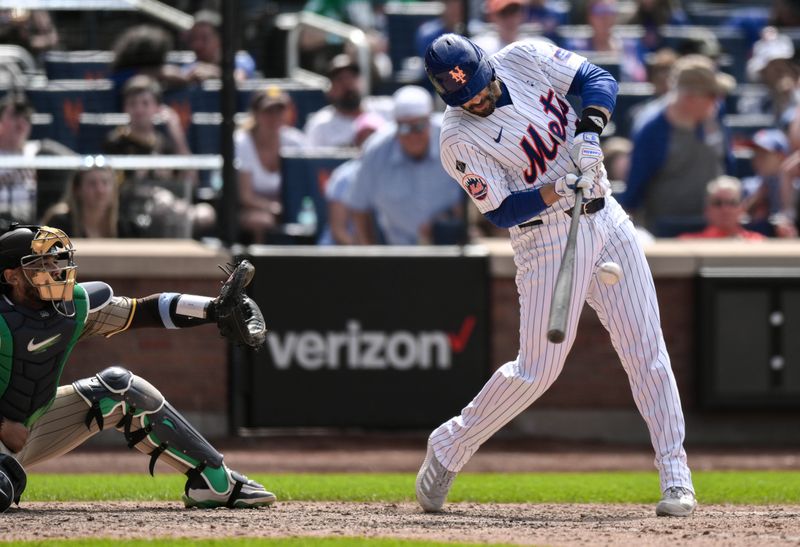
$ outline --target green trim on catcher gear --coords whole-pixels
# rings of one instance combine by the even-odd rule
[[[209,509],[222,507],[233,508],[254,508],[268,506],[274,503],[277,498],[273,493],[269,492],[260,484],[235,471],[229,469],[223,465],[220,470],[224,472],[228,486],[224,492],[215,492],[206,485],[204,480],[198,476],[190,476],[187,480],[184,494],[182,498],[186,507],[193,507]]]
[[[0,398],[4,395],[10,380],[13,367],[13,337],[7,323],[1,314],[0,316]]]
[[[73,304],[75,307],[75,313],[76,325],[72,336],[63,354],[56,377],[55,386],[59,385],[61,376],[66,362],[70,355],[72,350],[83,332],[88,314],[88,297],[85,289],[76,283],[73,290]],[[55,389],[53,395],[49,402],[35,411],[24,423],[29,428],[51,407],[55,399]]]
[[[227,491],[229,486],[228,478],[223,466],[215,468],[206,466],[201,473],[207,480],[212,489],[217,492],[222,493]],[[201,464],[201,462],[179,451],[171,446],[167,446],[165,451],[184,461],[196,470]],[[161,446],[162,442],[152,430],[146,437],[157,446]],[[143,417],[143,425],[146,427],[151,426],[150,414]],[[170,422],[169,426],[174,430],[175,426]],[[162,423],[168,422],[170,420],[163,418]]]

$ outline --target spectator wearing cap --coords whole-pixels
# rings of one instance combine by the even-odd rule
[[[734,88],[735,80],[728,75],[719,72],[709,58],[698,55],[687,55],[676,62],[671,79],[671,90],[664,106],[653,114],[633,136],[633,147],[630,170],[625,191],[618,197],[619,201],[634,217],[637,222],[657,237],[671,237],[702,224],[705,187],[707,183],[725,172],[733,171],[733,160],[725,130],[719,117],[719,101]]]
[[[239,202],[241,209],[239,217],[243,240],[252,243],[268,243],[280,224],[282,182],[280,160],[281,150],[305,148],[305,135],[299,130],[285,123],[285,114],[291,103],[289,95],[277,86],[271,86],[254,93],[251,98],[248,118],[234,134],[235,161],[238,171]]]
[[[769,113],[775,116],[776,123],[784,122],[794,115],[794,111],[798,104],[798,79],[800,75],[800,66],[794,61],[795,49],[791,38],[778,32],[774,27],[766,27],[762,33],[762,38],[753,45],[753,53],[747,64],[747,73],[752,82],[765,84],[768,93],[767,97],[743,97],[737,106],[740,113]]]
[[[749,227],[769,237],[797,237],[797,231],[793,221],[794,211],[790,204],[784,204],[788,197],[785,186],[794,184],[790,172],[792,162],[787,162],[789,151],[789,143],[785,134],[780,129],[763,129],[754,134],[751,145],[753,150],[752,165],[754,176],[748,177],[742,180],[744,203],[745,210],[749,216]]]
[[[222,52],[220,31],[222,20],[219,13],[209,10],[201,10],[194,15],[194,24],[187,34],[187,45],[195,53],[196,61],[183,67],[187,78],[193,81],[200,81],[221,77],[221,68]],[[239,82],[255,76],[255,62],[248,52],[239,50],[236,54],[234,60],[234,78]]]
[[[349,193],[361,164],[361,157],[359,156],[347,161],[333,170],[325,188],[325,195],[328,211],[328,224],[320,237],[319,244],[324,245],[353,245],[356,240],[355,227],[353,221],[353,215],[346,202],[346,198]],[[355,120],[355,146],[362,149],[368,138],[383,127],[388,122],[381,116],[374,113],[364,113]]]
[[[33,223],[36,219],[37,180],[35,171],[31,169],[0,169],[0,221],[6,228],[11,221],[18,221],[24,223]],[[32,156],[36,154],[28,144],[32,126],[31,119],[34,109],[24,94],[10,91],[0,101],[0,155],[19,155]]]
[[[373,228],[376,222],[386,243],[392,245],[410,245],[433,242],[435,229],[461,220],[463,212],[462,193],[458,186],[453,184],[441,165],[439,145],[440,125],[432,121],[433,101],[429,92],[418,86],[406,86],[397,90],[393,96],[395,125],[373,136],[366,145],[362,158],[362,162],[346,200],[353,213],[356,230],[356,244],[375,244],[379,240]]]
[[[742,198],[742,185],[738,178],[723,175],[709,182],[706,187],[706,195],[704,207],[704,214],[707,224],[703,230],[697,232],[683,233],[678,236],[681,240],[698,239],[736,239],[748,241],[763,241],[767,238],[762,234],[748,230],[742,225],[744,217],[744,208]]]
[[[391,106],[381,98],[373,97],[363,98],[363,82],[358,65],[346,54],[339,54],[332,59],[328,68],[328,77],[331,83],[326,96],[330,104],[309,116],[304,129],[310,147],[350,147],[354,146],[355,128],[355,120],[364,112],[377,112],[387,116]]]
[[[489,29],[475,35],[472,39],[487,55],[492,55],[506,46],[520,39],[520,28],[526,19],[526,10],[529,0],[489,0],[486,4],[488,22],[493,23],[494,29]]]

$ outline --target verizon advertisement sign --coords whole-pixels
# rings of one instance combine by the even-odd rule
[[[394,370],[427,369],[436,368],[446,370],[452,367],[453,353],[460,353],[464,348],[476,324],[476,316],[469,316],[464,320],[460,334],[437,331],[414,333],[410,331],[381,332],[364,330],[359,320],[348,320],[345,329],[339,332],[320,333],[315,331],[289,332],[282,335],[272,332],[267,334],[267,346],[276,369],[285,370],[294,364],[305,370],[334,369]]]
[[[459,412],[479,390],[489,375],[488,312],[488,260],[481,256],[275,256],[250,256],[257,269],[250,296],[260,304],[270,330],[263,350],[246,354],[245,363],[234,363],[234,418],[238,427],[317,427],[428,428]]]

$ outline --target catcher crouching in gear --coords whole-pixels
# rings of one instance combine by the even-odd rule
[[[266,506],[277,500],[266,488],[224,465],[223,457],[148,381],[117,365],[69,385],[57,386],[61,373],[74,345],[85,337],[102,335],[107,337],[129,329],[152,327],[183,328],[216,322],[222,334],[237,343],[258,347],[265,341],[266,329],[259,307],[243,293],[255,270],[247,260],[233,266],[218,298],[174,293],[161,293],[138,299],[114,295],[111,287],[101,282],[77,283],[73,244],[64,232],[47,226],[14,226],[0,237],[0,454],[0,513],[21,499],[26,480],[24,468],[67,453],[103,429],[111,426],[124,434],[129,446],[149,455],[151,475],[158,457],[188,476],[183,499],[187,507],[213,508],[218,507],[240,508]]]

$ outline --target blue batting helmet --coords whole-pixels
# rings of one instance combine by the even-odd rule
[[[427,48],[424,62],[427,75],[434,87],[445,103],[451,106],[459,106],[469,101],[488,85],[494,77],[494,70],[487,58],[485,52],[467,38],[457,34],[447,33],[434,40]]]

